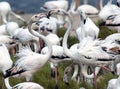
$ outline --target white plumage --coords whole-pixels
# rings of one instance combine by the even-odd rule
[[[77,12],[82,11],[83,11],[88,15],[97,15],[99,13],[98,9],[93,6],[86,3],[87,4],[83,4],[77,7],[77,9],[76,8],[76,4],[76,0],[72,0],[71,5],[69,11],[70,12],[74,13],[72,14],[78,14],[76,12],[77,11]],[[77,10],[75,11],[75,9]]]
[[[21,17],[13,12],[9,3],[5,1],[1,1],[3,2],[0,2],[0,16],[1,16],[4,23],[7,23],[9,18],[8,16],[11,14],[15,16],[17,18],[23,21],[24,22],[26,21]]]
[[[41,18],[39,21],[39,29],[42,30],[43,30],[54,33],[56,34],[57,32],[57,27],[58,23],[57,25],[57,19],[53,17],[48,18],[50,19],[46,18]]]
[[[79,26],[76,30],[77,37],[79,41],[80,42],[83,38],[88,37],[90,37],[94,39],[98,38],[99,33],[99,29],[92,20],[88,17],[86,15],[84,11],[80,11],[81,23],[80,28]]]
[[[60,0],[56,1],[49,1],[45,2],[42,8],[48,11],[53,9],[57,9],[60,8],[66,10],[68,9],[68,1],[66,0]]]
[[[7,22],[5,27],[5,31],[6,31],[8,35],[12,36],[16,33],[15,32],[19,27],[18,23],[14,22]]]
[[[107,89],[119,89],[120,87],[120,83],[119,85],[120,81],[120,75],[118,78],[109,80],[108,83]]]
[[[7,48],[4,44],[0,44],[0,51],[1,49],[0,54],[0,72],[2,72],[4,76],[6,73],[5,71],[11,67],[13,63],[13,61],[12,61],[9,53]],[[4,78],[5,86],[7,87],[11,87],[8,85],[9,79],[10,78],[6,78],[5,80]]]
[[[112,5],[112,0],[109,0],[107,4],[100,10],[99,15],[100,18],[105,21],[109,16],[114,15],[116,14],[116,10],[119,10],[119,7],[113,4]]]
[[[30,41],[34,40],[38,41],[39,39],[39,38],[32,35],[30,33],[26,27],[26,29],[20,28],[19,29],[15,29],[17,30],[13,36],[15,36],[13,37],[17,39],[22,43],[26,43]]]
[[[47,62],[51,55],[52,51],[51,47],[52,48],[50,43],[45,37],[34,31],[33,32],[31,26],[35,21],[33,20],[37,18],[37,22],[39,18],[40,20],[40,18],[35,15],[35,16],[32,17],[28,25],[29,31],[29,32],[35,36],[40,37],[43,39],[48,46],[49,50],[46,54],[43,55],[43,54],[36,53],[30,50],[29,51],[28,48],[25,48],[21,49],[22,55],[21,54],[19,60],[16,61],[13,67],[9,69],[6,71],[6,75],[4,76],[5,78],[13,75],[17,75],[18,74],[20,76],[22,76],[26,78],[26,81],[30,81],[34,73],[38,70]],[[22,53],[24,52],[27,52],[27,55],[26,53],[24,54]],[[27,50],[28,51],[24,51],[25,50],[27,49]],[[23,52],[22,51],[23,49]]]
[[[53,9],[60,9],[58,8],[63,9],[66,11],[68,10],[68,5],[69,7],[68,3],[69,4],[67,0],[60,0],[56,1],[52,0],[54,1],[49,1],[45,2],[41,8],[46,11],[48,12],[49,11]],[[65,21],[65,16],[56,15],[58,16],[56,17],[58,21],[57,22],[60,28],[63,27],[64,27]]]
[[[20,89],[44,89],[42,86],[36,83],[32,82],[24,82],[17,84],[12,87],[14,89],[14,88],[17,89],[15,88]]]

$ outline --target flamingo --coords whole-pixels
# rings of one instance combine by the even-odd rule
[[[53,9],[55,9],[59,8],[63,9],[67,11],[68,9],[68,1],[66,0],[60,0],[56,1],[52,0],[54,1],[49,1],[45,2],[43,6],[40,8],[48,12],[49,11]],[[65,17],[63,16],[57,15],[58,24],[60,28],[64,26],[65,22]]]
[[[10,55],[6,46],[4,45],[6,44],[0,44],[0,51],[1,49],[0,54],[0,72],[2,72],[4,76],[6,73],[5,71],[10,68],[11,68],[11,67],[13,63],[13,61],[11,59]],[[4,79],[4,81],[7,87],[11,87],[8,85],[7,85],[9,82],[9,78],[5,78],[7,79]]]
[[[107,4],[101,9],[98,16],[104,21],[110,16],[112,15],[116,15],[116,10],[119,10],[119,7],[113,4],[112,5],[112,0],[109,0]]]
[[[19,83],[10,88],[8,86],[8,89],[17,89],[15,88],[20,89],[44,89],[42,86],[36,83],[32,82],[21,82],[23,83]]]
[[[115,56],[110,54],[106,52],[99,46],[97,46],[96,42],[99,42],[97,41],[98,39],[96,41],[92,41],[94,40],[90,37],[87,37],[83,39],[80,43],[80,47],[79,50],[77,50],[71,51],[71,50],[67,48],[67,39],[69,32],[71,28],[72,21],[69,14],[67,13],[63,10],[57,9],[58,10],[54,10],[50,11],[49,15],[52,14],[60,14],[68,16],[70,21],[69,20],[69,25],[67,30],[64,36],[63,41],[63,49],[66,55],[70,57],[72,60],[78,62],[76,63],[81,63],[89,65],[96,66],[101,67],[99,66],[103,67],[103,65],[105,65],[109,63],[116,58],[115,57]]]
[[[81,23],[80,28],[79,26],[76,30],[76,34],[79,41],[80,42],[84,39],[82,38],[88,37],[88,36],[94,39],[97,39],[99,33],[99,29],[90,18],[86,16],[85,12],[81,11],[80,13],[82,13],[80,15],[81,19]],[[78,50],[79,46],[80,45],[76,44],[74,45],[69,49],[72,50],[76,50],[74,49]],[[88,77],[92,75],[86,75],[85,72],[82,74],[86,76],[86,78],[94,78],[92,77]],[[76,69],[75,70],[77,71],[78,69],[76,64],[75,67]],[[96,68],[96,74],[98,74],[98,70],[101,70],[99,69],[97,70]],[[83,70],[83,66],[82,65],[84,64],[80,64],[80,65]],[[75,72],[75,75],[74,76],[76,75],[77,77],[77,72]],[[87,66],[86,64],[86,69],[84,70],[87,70]],[[73,79],[76,77],[73,77],[71,78]]]
[[[10,35],[13,36],[10,34],[14,33],[15,29],[19,28],[18,23],[14,22],[8,22],[5,24],[0,25],[0,35]]]
[[[7,23],[8,22],[8,18],[9,14],[11,14],[15,16],[17,18],[24,22],[26,22],[23,18],[16,14],[11,10],[11,7],[9,3],[5,1],[1,1],[3,2],[0,2],[0,16],[1,16],[4,23]]]
[[[4,79],[5,78],[15,75],[22,76],[26,78],[26,81],[31,81],[33,74],[37,71],[43,66],[44,66],[44,64],[48,61],[52,54],[52,47],[49,41],[42,35],[32,30],[31,27],[32,23],[34,23],[39,20],[42,16],[45,16],[42,14],[36,14],[38,15],[34,15],[31,19],[28,25],[29,32],[35,36],[37,37],[41,37],[45,42],[48,46],[48,50],[50,50],[45,54],[41,54],[33,52],[32,50],[27,47],[24,48],[24,46],[19,52],[20,55],[21,53],[25,55],[21,56],[20,57],[14,64],[14,66],[7,70],[6,69],[6,74],[4,75]]]
[[[119,83],[120,81],[120,75],[118,78],[109,80],[108,83],[107,89],[119,89],[120,87]]]
[[[5,44],[8,49],[9,50],[14,47],[17,43],[17,41],[13,39],[12,38],[12,37],[5,35],[0,35],[0,44]]]
[[[84,11],[80,11],[81,23],[80,28],[79,26],[76,30],[77,37],[79,41],[79,42],[84,38],[88,36],[94,38],[92,39],[97,39],[99,34],[99,29],[89,17],[87,17]]]
[[[49,30],[46,29],[46,24],[42,26],[45,27],[41,29],[41,27],[40,30],[42,30],[42,33],[47,33],[46,38],[51,42],[52,46],[52,51],[53,49],[52,55],[49,61],[50,61],[51,72],[51,76],[54,77],[55,77],[56,81],[56,85],[58,85],[57,82],[58,84],[58,70],[57,66],[58,68],[58,63],[63,61],[70,60],[64,53],[63,51],[63,47],[61,46],[60,45],[61,38],[60,38],[53,32],[51,32],[53,29],[51,29],[51,30],[49,33]],[[42,54],[46,54],[48,51],[48,47],[46,46],[42,48],[41,51]],[[41,22],[42,24],[41,20],[44,20],[42,19],[46,20],[46,23],[49,23],[50,22],[48,18],[43,18],[38,21],[40,22],[39,26],[41,26]],[[55,86],[57,87],[59,86]]]
[[[77,10],[76,7],[76,3],[75,0],[72,0],[71,6],[69,10],[69,12],[72,12],[74,14],[78,14],[76,12],[76,11],[84,11],[87,15],[97,15],[99,13],[98,9],[91,5],[87,4],[87,1],[85,4],[81,5],[78,7],[77,6]],[[75,10],[76,9],[76,10],[75,12]]]
[[[53,17],[48,18],[50,19],[46,18],[41,18],[39,21],[39,28],[40,30],[44,30],[57,34],[57,27],[58,29],[57,24],[57,19]]]
[[[120,18],[119,11],[116,15],[112,15],[107,18],[106,20],[99,24],[99,26],[106,26],[110,29],[114,31],[120,32],[119,27],[120,29],[120,23],[119,25],[120,21],[119,16]]]
[[[8,35],[12,36],[16,33],[15,32],[19,27],[18,23],[14,22],[7,22],[5,28],[6,31]]]

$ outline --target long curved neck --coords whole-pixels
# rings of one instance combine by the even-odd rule
[[[7,79],[4,79],[5,85],[7,88],[8,89],[12,89],[12,88],[9,83],[9,78],[5,78]]]
[[[103,0],[99,0],[98,6],[99,4],[99,9],[100,11],[103,7]]]
[[[49,39],[48,41],[45,36],[42,35],[37,32],[36,32],[33,30],[32,30],[31,26],[33,22],[31,20],[28,25],[28,29],[31,34],[37,37],[39,37],[43,40],[45,41],[45,42],[48,46],[48,51],[49,49],[48,53],[45,54],[47,55],[45,55],[47,59],[48,57],[47,61],[49,59],[52,54],[52,46],[50,42],[49,43]]]
[[[83,64],[79,65],[81,66],[81,71],[84,76],[84,77],[92,79],[90,78],[94,78],[94,74],[92,73],[93,74],[89,74],[87,73],[88,65],[84,65]],[[95,67],[95,75],[97,75],[99,73],[100,69],[100,67]]]
[[[72,18],[71,20],[70,15],[68,15],[68,24],[69,24],[66,32],[63,38],[63,42],[62,46],[63,44],[63,49],[65,53],[67,56],[71,56],[72,54],[73,53],[69,51],[71,50],[69,50],[67,45],[67,41],[69,34],[70,31],[72,27]]]
[[[69,11],[73,12],[73,14],[76,8],[76,4],[75,0],[72,0],[70,7],[70,10]]]

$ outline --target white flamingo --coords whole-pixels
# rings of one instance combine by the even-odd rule
[[[51,18],[43,18],[39,20],[39,29],[41,30],[45,30],[49,32],[51,32],[57,34],[57,27],[58,29],[57,24],[57,19],[53,17],[49,17]]]
[[[19,29],[18,23],[14,22],[8,22],[5,24],[0,25],[0,35],[8,35],[12,36],[12,32],[13,34],[14,32],[18,27]]]
[[[120,79],[120,75],[118,78],[109,80],[108,83],[107,89],[119,89],[120,87],[120,83],[119,85]]]
[[[75,51],[70,51],[67,47],[67,39],[69,32],[71,28],[71,24],[72,22],[70,17],[68,13],[67,13],[63,10],[54,10],[50,12],[52,13],[50,14],[57,14],[55,13],[59,14],[63,14],[69,16],[69,20],[70,18],[68,29],[65,34],[63,40],[63,47],[65,54],[69,56],[69,57],[75,61],[85,64],[97,66],[103,66],[103,64],[110,63],[109,61],[113,61],[111,60],[115,59],[114,55],[109,54],[102,49],[101,47],[97,46],[98,43],[99,45],[98,40],[94,41],[90,38],[88,37],[89,38],[84,38],[84,40],[81,40],[83,41],[79,43],[81,44],[79,50]],[[97,41],[97,45],[96,43]]]
[[[19,27],[18,23],[14,22],[7,22],[5,28],[5,29],[8,34],[8,35],[12,36],[16,33],[15,32]]]
[[[4,35],[0,35],[0,44],[5,44],[9,51],[10,51],[10,49],[17,45],[17,41],[14,40],[14,38],[13,40],[11,36]]]
[[[3,76],[6,78],[13,75],[17,75],[22,76],[26,78],[26,81],[30,81],[32,78],[33,74],[43,66],[44,66],[44,64],[48,61],[52,54],[52,48],[50,42],[42,35],[32,30],[31,27],[32,23],[33,23],[39,20],[41,16],[41,14],[37,15],[36,15],[32,17],[28,25],[28,26],[30,33],[38,37],[41,37],[45,42],[48,46],[48,50],[49,50],[46,54],[42,54],[36,53],[32,51],[30,50],[32,49],[25,48],[27,47],[21,49],[19,52],[20,55],[21,53],[25,55],[21,56],[20,57],[15,63],[13,67],[7,70],[6,69],[6,74]],[[26,54],[26,50],[28,50],[27,52]]]
[[[94,38],[92,39],[97,39],[99,34],[99,29],[92,20],[88,17],[86,15],[84,11],[80,11],[81,23],[80,28],[79,26],[77,30],[76,28],[77,39],[78,37],[79,43],[82,39],[83,41],[83,38],[88,37],[88,36]]]
[[[99,13],[98,9],[91,5],[87,4],[87,2],[84,4],[79,6],[77,9],[76,8],[76,0],[72,0],[71,6],[69,10],[69,12],[72,12],[74,14],[78,14],[76,12],[76,11],[84,11],[87,15],[97,15]],[[75,10],[76,9],[76,10],[75,12]]]
[[[27,88],[32,89],[44,89],[42,86],[36,83],[32,82],[22,82],[24,83],[20,83],[12,87],[14,89],[14,88],[21,89],[29,89]]]
[[[49,11],[53,9],[58,9],[59,8],[63,9],[67,11],[68,9],[68,1],[66,0],[60,0],[56,1],[52,0],[54,1],[48,1],[44,3],[43,7],[41,7],[42,9],[48,12]],[[63,16],[57,15],[57,16],[59,27],[63,27],[65,23],[65,17]]]
[[[13,12],[11,9],[11,7],[9,3],[5,1],[1,1],[3,2],[0,2],[0,16],[1,16],[4,23],[7,23],[8,21],[8,16],[11,14],[15,16],[17,18],[23,21],[24,22],[26,21],[21,17]]]
[[[110,29],[114,31],[120,32],[120,21],[119,17],[120,17],[119,13],[119,12],[115,14],[117,15],[112,15],[107,18],[106,20],[101,23],[100,22],[100,26],[106,26]]]
[[[6,44],[0,44],[0,51],[1,49],[0,54],[0,72],[2,72],[4,76],[6,73],[5,71],[10,68],[11,68],[11,67],[13,63],[11,59],[10,55],[6,46],[4,45]],[[11,87],[8,85],[7,85],[9,82],[9,78],[5,78],[7,79],[4,79],[4,81],[7,87]]]
[[[55,77],[56,81],[56,85],[59,85],[57,84],[58,82],[58,77],[57,79],[58,75],[58,63],[62,61],[70,60],[64,53],[62,45],[61,47],[60,44],[61,38],[60,38],[56,35],[57,34],[52,32],[53,28],[52,27],[51,31],[47,30],[46,28],[46,24],[43,25],[44,28],[40,29],[42,28],[39,29],[43,32],[41,33],[47,33],[46,38],[51,42],[52,46],[52,51],[53,49],[52,55],[50,59],[51,74],[52,77]],[[48,51],[48,47],[46,46],[47,47],[43,47],[41,51],[42,54],[46,54]],[[46,18],[43,18],[38,21],[40,22],[39,26],[41,26],[41,22],[42,24],[41,20],[46,20],[46,23],[49,23],[50,21],[50,20]]]
[[[104,21],[110,16],[112,15],[116,15],[116,10],[119,10],[119,7],[114,4],[112,4],[112,0],[109,0],[107,4],[101,9],[98,16]]]
[[[89,17],[87,17],[83,11],[80,11],[81,23],[80,28],[79,26],[77,30],[76,28],[76,34],[79,41],[80,43],[82,39],[83,41],[83,38],[88,37],[88,36],[94,39],[98,39],[97,38],[99,34],[99,29]],[[72,50],[76,50],[74,49],[78,50],[79,46],[80,45],[76,44],[74,45],[69,49]],[[84,71],[83,75],[84,73],[87,78],[92,78],[95,76],[90,77],[88,77],[92,75],[87,75],[87,77]],[[96,68],[96,74],[98,74],[98,70]],[[88,65],[83,65],[85,66],[86,66],[86,70],[85,68],[86,71],[88,67],[87,66]],[[77,69],[74,70],[78,70],[78,68],[76,66],[75,64],[75,69],[76,67]],[[83,66],[82,65],[84,64],[80,64],[82,69]],[[77,72],[75,72],[75,73],[77,77]],[[73,77],[72,78],[73,80]]]
[[[19,83],[13,86],[13,87],[9,85],[11,84],[7,84],[11,87],[6,86],[7,88],[8,89],[17,89],[15,88],[20,89],[44,89],[42,86],[36,83],[32,82],[21,82],[23,83]]]

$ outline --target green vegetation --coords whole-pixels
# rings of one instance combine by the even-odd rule
[[[55,84],[55,80],[51,78],[50,74],[50,70],[49,63],[48,61],[37,73],[35,73],[33,80],[33,82],[35,82],[41,85],[46,89],[54,89]],[[81,80],[79,84],[76,83],[78,82],[75,82],[71,81],[72,72],[69,77],[69,81],[70,85],[69,86],[65,85],[63,81],[63,77],[64,71],[66,67],[67,66],[71,63],[69,62],[61,62],[59,65],[58,70],[59,68],[59,82],[58,80],[59,89],[79,89],[81,87],[85,87],[85,89],[96,89],[85,82]],[[117,77],[108,72],[103,73],[103,71],[101,71],[98,76],[99,80],[97,83],[98,89],[106,89],[107,85],[109,79]],[[105,27],[101,27],[99,38],[100,36],[100,38],[104,38],[108,35],[113,33],[112,31],[108,30],[109,29]],[[10,82],[11,86],[12,86],[18,83],[25,81],[25,79],[23,78],[15,78],[11,77],[10,80]],[[69,37],[68,42],[69,46],[79,41],[74,37]],[[58,31],[58,35],[61,37],[63,37],[64,33],[65,33],[65,29],[59,29]],[[2,89],[3,81],[0,79],[0,89]],[[15,57],[12,56],[12,59],[15,60]],[[2,77],[2,74],[0,76],[1,79]],[[3,89],[7,89],[5,88],[3,88]]]

